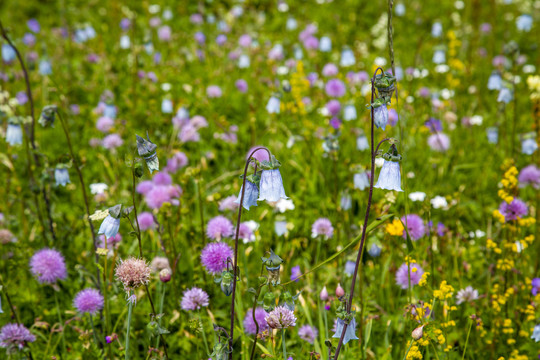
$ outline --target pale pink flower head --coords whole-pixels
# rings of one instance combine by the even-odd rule
[[[129,292],[141,286],[148,284],[150,279],[151,269],[147,263],[145,259],[141,259],[133,257],[131,257],[125,260],[120,260],[115,270],[115,275],[118,280],[122,283],[126,292]]]
[[[296,318],[293,311],[290,310],[286,307],[282,306],[278,306],[271,311],[265,318],[266,322],[267,322],[269,327],[273,329],[285,329],[289,327],[292,327],[296,325]]]

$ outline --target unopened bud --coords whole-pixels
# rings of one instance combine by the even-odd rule
[[[320,293],[320,298],[323,302],[324,301],[328,300],[329,296],[328,292],[326,288],[326,286],[324,286]]]
[[[171,271],[167,268],[163,269],[162,269],[159,274],[160,281],[161,281],[164,283],[169,282],[171,279]]]
[[[423,335],[423,329],[425,325],[423,325],[413,330],[413,331],[411,335],[414,340],[419,340]]]
[[[342,288],[340,284],[339,283],[335,291],[337,297],[339,298],[345,295],[345,292],[343,288]]]

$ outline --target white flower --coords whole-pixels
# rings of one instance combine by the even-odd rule
[[[249,227],[252,232],[254,232],[259,228],[259,224],[255,221],[251,220],[247,221],[244,223]]]
[[[426,194],[423,192],[413,192],[409,194],[409,199],[412,201],[419,201],[421,202],[425,200]]]
[[[430,200],[431,204],[435,209],[446,208],[448,205],[447,201],[444,197],[440,196],[436,196],[436,197]]]
[[[105,192],[108,188],[108,185],[104,183],[93,183],[95,184],[90,184],[90,190],[92,194],[101,194]]]
[[[479,115],[475,115],[471,117],[469,122],[470,122],[471,125],[482,125],[483,121],[483,117]]]
[[[478,238],[480,238],[486,235],[487,234],[483,231],[478,229],[478,230],[475,231],[475,236]]]
[[[276,202],[275,207],[280,213],[283,213],[288,210],[294,210],[295,208],[295,206],[292,200],[293,199],[287,199],[281,198]]]
[[[470,302],[475,300],[478,299],[479,295],[477,290],[476,290],[470,286],[467,287],[467,288],[459,290],[456,296],[456,304],[459,305],[462,303],[466,302]]]

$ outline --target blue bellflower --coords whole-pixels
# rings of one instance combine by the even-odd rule
[[[399,192],[403,191],[401,188],[401,180],[400,167],[399,162],[385,160],[385,161],[379,175],[378,181],[374,187],[387,190],[395,190]]]
[[[68,170],[65,168],[56,168],[54,173],[55,177],[56,186],[66,186],[67,183],[70,183],[70,179]]]
[[[106,104],[104,110],[104,116],[113,119],[115,119],[117,115],[117,110],[115,105],[111,104]]]
[[[173,104],[171,100],[166,98],[162,100],[161,109],[162,113],[167,114],[173,113]]]
[[[363,135],[358,136],[357,141],[357,149],[360,151],[368,150],[369,146],[368,140],[366,136],[362,134]]]
[[[120,41],[120,48],[122,49],[126,49],[130,48],[130,39],[129,35],[125,34],[121,36]]]
[[[442,64],[446,62],[446,55],[444,50],[436,50],[434,53],[432,60],[433,63],[436,64]]]
[[[357,111],[354,105],[350,104],[349,104],[345,106],[344,111],[343,117],[345,121],[349,121],[357,119]]]
[[[348,276],[352,276],[354,274],[355,266],[356,265],[354,261],[352,261],[348,260],[345,265],[344,273],[345,272]]]
[[[275,202],[281,199],[287,199],[283,185],[283,181],[279,169],[276,169],[270,170],[263,170],[261,175],[260,186],[260,191],[258,200],[261,201],[267,200],[268,201]]]
[[[527,14],[522,14],[524,15],[519,16],[516,21],[516,25],[517,29],[521,31],[528,32],[532,29],[533,20],[532,16]]]
[[[341,55],[340,64],[341,67],[348,67],[353,65],[356,63],[356,59],[354,54],[352,50],[348,48],[346,48],[342,51]]]
[[[356,331],[356,322],[354,318],[353,318],[347,327],[343,341],[343,344],[347,344],[350,340],[357,340],[358,338],[355,333]],[[336,331],[334,335],[331,337],[340,339],[341,337],[345,323],[342,319],[338,318],[337,320]]]
[[[250,206],[257,206],[258,190],[257,185],[248,180],[246,180],[246,188],[244,193],[244,197],[242,205],[246,210],[250,210]],[[238,197],[235,203],[240,204],[242,192],[243,187],[241,187]]]
[[[238,67],[241,68],[249,68],[250,66],[250,59],[248,55],[244,54],[241,54],[238,60]]]
[[[498,128],[496,127],[490,127],[486,129],[486,130],[488,142],[492,144],[497,144],[498,142]]]
[[[373,257],[377,257],[380,256],[381,252],[382,249],[376,244],[375,243],[371,245],[371,246],[368,250],[368,254]]]
[[[12,46],[8,44],[3,44],[2,47],[2,58],[4,62],[9,63],[16,59],[16,53]]]
[[[332,44],[331,40],[328,36],[324,36],[320,38],[319,46],[319,50],[322,52],[330,52],[332,49]]]
[[[20,124],[9,124],[7,125],[6,138],[6,142],[10,144],[11,146],[18,145],[22,144],[23,133]]]
[[[269,100],[267,104],[266,109],[270,114],[274,113],[279,114],[280,112],[280,101],[278,97],[272,96]]]
[[[361,190],[363,190],[369,187],[370,186],[370,182],[368,177],[367,172],[362,172],[360,173],[356,173],[354,176],[353,180],[354,184],[354,188]]]
[[[438,38],[441,37],[443,30],[442,24],[439,22],[435,22],[434,24],[433,22],[431,33],[434,38]]]
[[[502,86],[502,79],[499,73],[495,71],[489,76],[487,87],[490,90],[500,90]]]
[[[374,108],[374,122],[377,128],[382,128],[380,129],[385,130],[385,128],[388,122],[388,109],[386,104],[382,105]]]
[[[50,61],[44,59],[40,61],[39,66],[39,73],[44,76],[48,76],[48,75],[52,74],[52,67]]]
[[[99,229],[98,234],[104,234],[107,239],[113,237],[118,233],[120,225],[120,219],[115,218],[110,215],[108,215],[103,221]]]
[[[526,138],[521,141],[522,148],[522,153],[528,155],[532,155],[538,148],[538,146],[535,139],[533,138]]]
[[[282,236],[286,234],[287,232],[287,222],[285,221],[275,221],[274,225],[274,229],[276,233],[277,236]]]
[[[505,87],[504,87],[502,88],[501,88],[499,93],[498,95],[497,102],[502,103],[500,102],[507,104],[511,101],[513,100],[513,95],[511,90]]]

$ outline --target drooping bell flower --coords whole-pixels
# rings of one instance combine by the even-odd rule
[[[508,88],[506,87],[502,87],[500,90],[500,91],[497,98],[497,102],[502,103],[500,102],[507,104],[511,101],[513,100],[513,95],[512,91]]]
[[[118,233],[120,225],[120,219],[122,207],[123,205],[119,204],[109,209],[109,214],[102,222],[98,231],[98,234],[104,234],[107,239],[114,237]]]
[[[353,104],[349,104],[344,107],[343,116],[344,120],[347,121],[356,120],[357,118],[357,111],[354,105]]]
[[[154,170],[159,172],[159,160],[157,156],[157,151],[156,153],[157,146],[149,140],[148,135],[147,136],[148,139],[145,139],[137,135],[136,134],[137,146],[138,154],[143,157],[151,174]]]
[[[363,134],[362,134],[358,136],[357,141],[357,148],[359,151],[363,151],[369,148],[369,145],[367,137]]]
[[[340,62],[340,66],[343,67],[348,67],[353,65],[356,63],[356,59],[354,54],[352,50],[349,48],[344,48],[341,54]]]
[[[8,142],[11,146],[18,145],[22,144],[23,133],[20,123],[10,122],[7,126],[6,137],[5,137],[7,144]]]
[[[54,172],[55,178],[56,186],[63,186],[65,187],[67,183],[70,183],[70,179],[68,170],[63,165],[59,165],[55,170],[55,174]]]
[[[343,339],[343,344],[347,344],[350,340],[357,340],[358,338],[355,333],[356,333],[356,322],[354,318],[352,318],[349,323],[345,332],[345,335]],[[334,333],[333,338],[341,338],[342,335],[345,322],[343,319],[339,318],[337,320],[335,335]]]
[[[363,190],[369,187],[370,183],[367,172],[363,171],[355,174],[353,179],[354,183],[354,188],[361,190]]]
[[[322,52],[330,52],[332,49],[332,44],[331,40],[328,36],[324,36],[320,38],[319,46],[319,50]]]
[[[502,79],[498,71],[493,71],[488,80],[487,88],[490,90],[500,90],[502,86]]]
[[[388,122],[388,109],[386,103],[382,102],[378,99],[372,104],[373,108],[374,123],[377,128],[382,128],[380,129],[385,130],[385,128]]]
[[[250,210],[250,206],[257,206],[257,200],[259,192],[256,183],[246,179],[244,197],[242,205],[246,210]],[[235,202],[236,204],[240,204],[242,193],[243,186],[241,188],[239,194]]]
[[[486,130],[488,142],[492,144],[497,144],[498,142],[498,128],[496,127],[490,127],[486,129]]]
[[[267,104],[266,109],[270,114],[274,113],[279,114],[280,112],[280,101],[278,97],[274,96],[272,96],[269,100]]]
[[[433,56],[432,60],[434,64],[442,64],[446,62],[446,55],[444,50],[443,50],[440,49],[435,51]]]
[[[261,162],[262,171],[259,186],[259,196],[258,200],[261,201],[267,200],[268,201],[275,202],[281,199],[288,199],[285,193],[283,185],[283,181],[279,169],[281,163],[272,155],[270,161],[265,161]]]
[[[52,67],[50,61],[46,59],[42,59],[39,64],[39,73],[44,76],[48,76],[48,75],[52,74]]]
[[[43,127],[53,126],[55,120],[55,116],[58,110],[56,105],[48,105],[43,108],[40,117],[38,121]]]
[[[10,63],[15,60],[16,56],[16,53],[14,49],[11,45],[7,44],[3,44],[2,47],[2,60],[6,63]]]
[[[393,143],[388,152],[383,156],[385,160],[381,170],[379,176],[377,184],[373,187],[388,190],[395,190],[399,192],[403,191],[401,188],[401,178],[399,161],[401,160],[401,155],[398,154],[397,149]]]
[[[536,141],[536,137],[534,132],[529,132],[531,133],[524,134],[522,137],[521,143],[522,153],[527,155],[531,155],[538,149],[538,145]]]
[[[167,114],[169,114],[173,112],[173,104],[171,100],[166,98],[165,97],[162,101],[161,108],[162,113]]]

